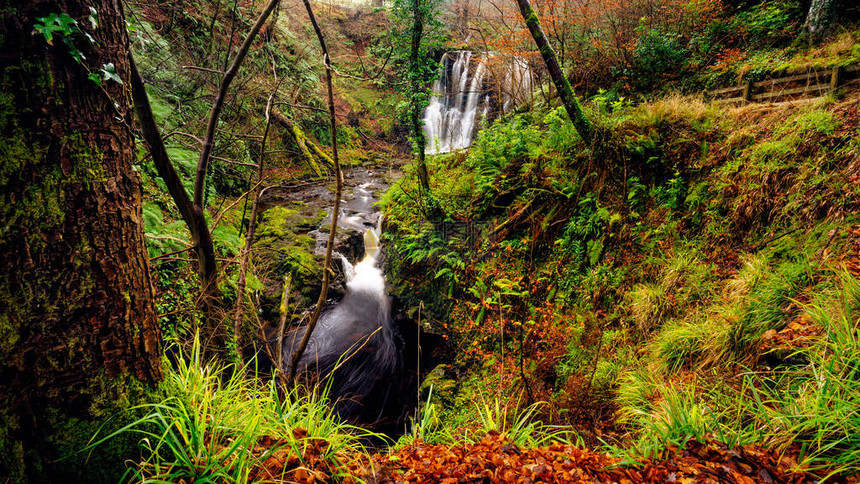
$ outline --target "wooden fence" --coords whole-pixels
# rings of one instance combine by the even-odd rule
[[[755,82],[750,81],[741,85],[707,92],[708,97],[727,103],[736,102],[773,102],[823,96],[828,92],[844,86],[860,85],[860,65],[854,66],[814,70],[801,74]]]

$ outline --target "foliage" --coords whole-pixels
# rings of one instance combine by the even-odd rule
[[[85,49],[94,48],[100,46],[92,35],[81,28],[76,20],[64,12],[62,13],[51,13],[44,17],[37,18],[37,22],[33,27],[43,35],[47,44],[52,46],[55,35],[59,37],[76,63],[83,66],[89,72],[88,79],[101,87],[103,81],[112,81],[123,85],[122,79],[117,75],[115,66],[112,62],[104,63],[100,69],[93,71],[82,62],[87,58],[75,42],[76,39],[85,39]],[[98,11],[90,5],[87,17],[92,30],[96,30],[98,26]]]
[[[317,398],[312,392],[303,397],[296,392],[281,396],[274,379],[263,385],[246,378],[246,371],[251,369],[201,361],[200,341],[196,340],[189,355],[179,354],[176,368],[169,371],[164,386],[168,397],[162,401],[141,406],[149,414],[91,445],[98,445],[119,435],[131,432],[141,435],[142,459],[130,468],[126,475],[136,482],[266,482],[273,476],[298,479],[304,475],[341,480],[353,460],[365,456],[357,430],[338,420],[325,402],[325,394]]]
[[[637,37],[632,53],[634,57],[637,74],[634,78],[637,85],[644,88],[651,88],[657,85],[663,75],[676,74],[683,68],[687,53],[683,45],[681,35],[677,33],[650,29],[644,23],[637,28]]]
[[[537,402],[523,409],[518,409],[519,405],[515,402],[513,410],[497,398],[488,403],[482,394],[480,403],[475,403],[480,421],[481,436],[492,433],[497,433],[520,447],[539,447],[554,439],[558,432],[552,432],[541,422],[535,418],[538,411],[543,402]]]
[[[740,35],[757,44],[782,40],[791,34],[792,28],[796,27],[802,15],[802,11],[799,2],[792,0],[769,0],[757,4],[748,9],[740,11],[733,19],[733,27],[739,31]]]
[[[518,173],[510,174],[504,173],[513,161],[520,161],[536,147],[536,141],[539,137],[537,130],[529,124],[525,117],[516,117],[509,121],[502,121],[495,123],[488,129],[481,131],[466,158],[466,162],[475,174],[476,192],[482,198],[486,199],[493,194],[502,192],[518,182],[517,178]]]

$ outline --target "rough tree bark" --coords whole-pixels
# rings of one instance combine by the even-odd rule
[[[829,28],[831,26],[836,9],[835,8],[839,2],[836,0],[811,0],[810,5],[805,23],[805,28],[812,36],[814,40],[819,40]]]
[[[593,130],[592,125],[583,112],[568,80],[561,69],[554,51],[543,32],[537,15],[528,0],[517,0],[521,14],[541,54],[551,78],[556,88],[568,114],[576,130],[587,144],[591,144],[593,140]]]
[[[143,234],[140,180],[131,168],[135,157],[134,139],[130,130],[131,98],[127,89],[130,69],[127,61],[128,39],[120,0],[34,0],[5,1],[0,9],[0,475],[9,482],[92,482],[117,476],[97,475],[81,455],[60,462],[60,458],[83,447],[98,427],[98,420],[111,416],[147,391],[149,384],[161,379],[161,343]],[[73,46],[86,56],[82,66],[75,62],[69,48],[55,32],[52,46],[34,28],[37,18],[64,13],[78,20],[79,28],[91,34],[99,44],[91,47],[81,33],[69,36]],[[101,88],[88,78],[87,68],[96,74],[104,64],[112,63],[123,84],[105,79]],[[121,474],[123,467],[121,457],[116,462],[102,456],[90,460],[90,466],[112,467]],[[87,20],[90,5],[98,12],[99,28],[93,29]]]

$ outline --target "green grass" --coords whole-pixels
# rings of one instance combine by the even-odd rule
[[[176,368],[169,369],[163,384],[169,397],[162,401],[140,406],[148,415],[93,444],[97,445],[119,434],[131,432],[140,435],[141,459],[130,465],[126,479],[141,483],[222,482],[268,482],[257,474],[267,460],[285,452],[295,459],[281,459],[280,476],[288,476],[296,465],[322,469],[335,481],[346,475],[346,463],[367,456],[360,439],[371,434],[341,422],[326,404],[325,395],[316,396],[311,392],[301,396],[297,391],[281,396],[274,379],[265,384],[247,377],[246,369],[226,364],[210,364],[202,361],[199,342],[195,344],[190,354],[180,355]],[[320,453],[313,464],[304,460],[310,449]]]
[[[778,265],[763,282],[753,288],[747,298],[748,302],[737,320],[732,322],[729,338],[729,346],[741,357],[757,357],[756,346],[765,332],[769,330],[781,330],[798,312],[794,300],[808,284],[812,282],[812,268],[807,260],[793,261],[789,260]]]
[[[802,448],[800,464],[815,468],[827,469],[830,475],[838,473],[850,474],[860,472],[860,335],[860,281],[850,276],[842,276],[841,287],[827,300],[808,306],[807,311],[813,322],[819,325],[825,332],[812,347],[798,351],[809,359],[809,365],[777,373],[769,384],[760,386],[757,409],[770,429],[769,441],[784,447],[791,445]]]

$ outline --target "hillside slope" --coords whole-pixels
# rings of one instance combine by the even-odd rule
[[[503,406],[523,407],[538,401],[544,423],[572,424],[587,442],[642,456],[692,440],[716,440],[731,445],[758,443],[779,449],[804,448],[800,466],[856,472],[860,456],[860,423],[854,410],[860,402],[857,371],[860,354],[857,335],[860,313],[860,228],[857,211],[860,206],[860,93],[852,92],[807,101],[774,105],[721,106],[693,97],[672,96],[639,106],[592,104],[590,114],[601,134],[593,151],[582,144],[559,109],[545,106],[498,123],[482,133],[469,153],[435,157],[431,166],[434,193],[451,219],[444,230],[415,218],[414,178],[408,176],[388,194],[392,240],[399,254],[393,265],[400,295],[425,308],[423,317],[448,335],[458,357],[451,367],[424,382],[448,429],[481,421],[481,409],[469,403],[479,393]]]

